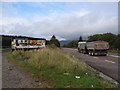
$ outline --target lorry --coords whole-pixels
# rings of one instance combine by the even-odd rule
[[[93,56],[96,55],[107,55],[107,51],[109,48],[109,43],[104,41],[95,41],[91,42],[78,42],[78,51],[85,54],[86,53]]]
[[[85,53],[83,54],[87,53],[87,45],[86,47],[87,42],[78,42],[78,51],[81,53]]]

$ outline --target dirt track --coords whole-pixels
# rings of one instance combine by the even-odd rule
[[[2,71],[3,69],[2,74],[2,82],[3,80],[2,84],[2,88],[46,88],[46,84],[45,86],[41,81],[37,80],[33,77],[31,73],[27,72],[25,71],[27,70],[23,70],[23,69],[19,67],[15,64],[6,58],[5,55],[7,53],[3,53],[2,56],[3,56],[2,60],[3,60],[2,64],[3,62],[3,66]]]

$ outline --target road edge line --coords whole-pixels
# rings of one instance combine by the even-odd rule
[[[109,81],[117,85],[119,85],[120,83],[116,80],[105,74],[96,69],[91,66],[92,65],[87,64],[88,66],[89,67],[94,71],[99,73],[100,77],[104,78],[104,79]]]

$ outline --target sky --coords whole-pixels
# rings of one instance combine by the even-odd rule
[[[79,39],[80,36],[84,37],[84,38],[89,36],[90,35],[106,33],[110,33],[109,32],[116,34],[118,33],[118,3],[116,2],[4,2],[0,4],[0,16],[2,17],[0,21],[0,29],[2,29],[0,33],[0,34],[9,35],[17,35],[30,36],[34,37],[50,39],[52,35],[54,35],[60,40],[72,40]]]

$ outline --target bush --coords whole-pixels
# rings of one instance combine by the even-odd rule
[[[57,38],[53,35],[49,43],[50,45],[53,44],[57,46],[58,47],[60,47],[60,41],[59,43],[58,39],[55,39]]]
[[[72,48],[77,48],[78,43],[77,39],[76,41],[72,41],[67,44],[64,44],[63,47]]]

